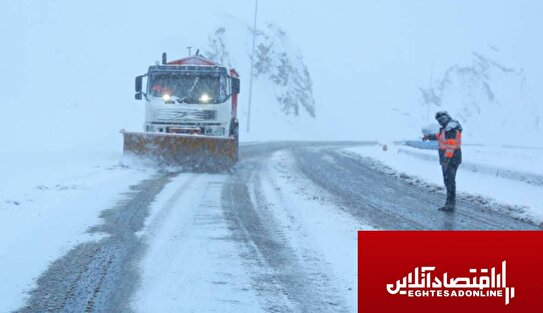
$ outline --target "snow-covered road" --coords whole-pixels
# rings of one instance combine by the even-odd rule
[[[534,224],[512,218],[504,213],[462,199],[455,213],[443,213],[436,210],[443,200],[443,194],[381,172],[370,160],[351,157],[341,152],[349,143],[269,143],[242,145],[240,164],[231,173],[209,174],[160,172],[132,187],[132,191],[114,206],[102,213],[102,224],[91,230],[104,236],[101,240],[82,243],[53,263],[37,282],[37,286],[20,312],[340,312],[354,312],[356,308],[356,231],[360,229],[382,228],[397,229],[538,229]]]

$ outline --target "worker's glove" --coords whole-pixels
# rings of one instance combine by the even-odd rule
[[[422,140],[425,141],[430,140],[429,136],[427,135],[426,135],[422,137]]]

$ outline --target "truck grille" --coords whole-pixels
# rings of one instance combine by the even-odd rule
[[[191,109],[175,110],[170,109],[166,110],[158,110],[155,116],[156,120],[160,122],[167,122],[184,120],[197,121],[212,120],[216,119],[216,110],[189,110]]]

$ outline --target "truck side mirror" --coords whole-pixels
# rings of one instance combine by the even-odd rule
[[[240,92],[240,79],[236,77],[232,77],[232,94],[239,94]]]
[[[137,76],[135,80],[135,93],[136,91],[135,98],[137,100],[141,100],[142,98],[142,76]]]

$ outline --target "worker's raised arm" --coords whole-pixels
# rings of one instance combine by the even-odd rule
[[[435,134],[431,134],[423,136],[422,139],[424,141],[428,140],[432,140],[434,141],[438,139],[438,135],[440,134],[437,133]]]

